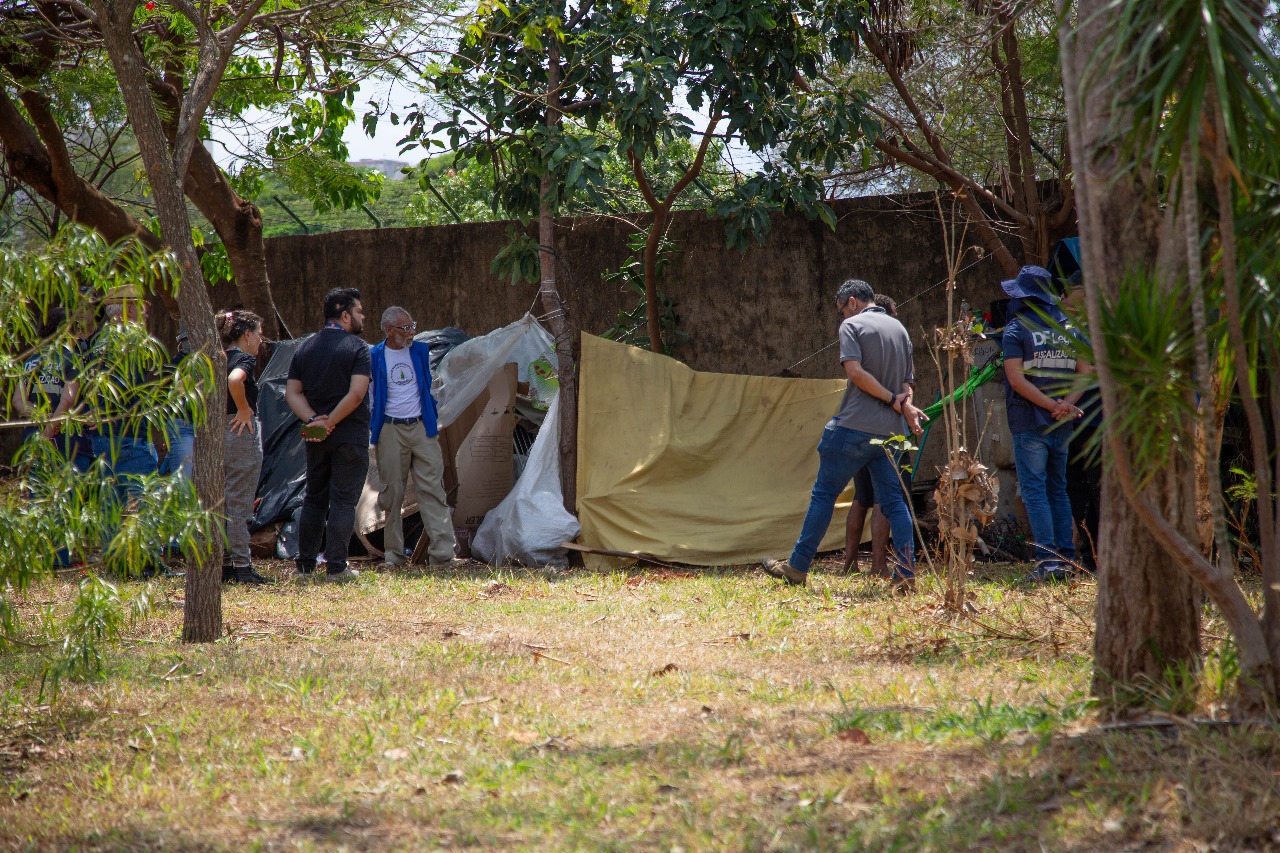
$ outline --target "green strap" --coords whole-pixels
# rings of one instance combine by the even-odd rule
[[[951,402],[957,402],[970,396],[982,385],[992,380],[998,375],[1003,363],[1002,353],[998,355],[981,368],[973,368],[967,381],[959,387],[947,398],[939,400],[924,410],[924,414],[931,420],[935,418],[942,413],[945,405]]]

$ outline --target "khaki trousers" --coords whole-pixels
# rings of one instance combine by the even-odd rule
[[[385,562],[396,567],[405,563],[402,509],[408,477],[413,476],[424,534],[429,540],[429,562],[435,564],[446,563],[456,555],[451,512],[447,504],[443,486],[444,462],[438,439],[427,435],[422,421],[407,425],[384,423],[375,450],[375,456],[384,488],[379,497],[379,505],[386,513],[384,534]]]

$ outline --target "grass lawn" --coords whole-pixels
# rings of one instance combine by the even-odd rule
[[[66,683],[53,706],[38,705],[39,660],[21,652],[0,660],[0,850],[411,850],[466,847],[486,849],[1241,850],[1280,847],[1280,731],[1183,724],[1157,729],[1106,729],[1089,703],[1094,584],[1027,588],[1016,567],[981,567],[974,586],[977,620],[952,625],[935,614],[939,588],[927,577],[915,597],[893,598],[878,580],[838,577],[820,563],[808,589],[789,588],[747,569],[603,574],[475,569],[456,573],[365,574],[355,585],[225,590],[226,639],[208,646],[179,645],[181,582],[166,582],[167,602],[113,654],[111,675],[102,683]],[[1203,716],[1217,711],[1221,623],[1205,613],[1209,663],[1196,702]],[[73,590],[62,582],[29,594],[27,607],[59,606]],[[1168,696],[1171,709],[1189,697]]]

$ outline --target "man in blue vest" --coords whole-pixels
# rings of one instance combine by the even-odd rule
[[[1001,282],[1004,290],[1012,299],[1009,308],[1010,318],[1002,335],[1007,416],[1012,438],[1019,488],[1035,542],[1036,567],[1026,578],[1032,582],[1064,580],[1075,565],[1072,513],[1067,491],[1067,468],[1074,421],[1083,414],[1077,405],[1082,393],[1075,380],[1076,373],[1088,373],[1092,368],[1074,355],[1078,345],[1071,337],[1079,337],[1060,308],[1047,269],[1025,265],[1015,279]]]
[[[428,344],[413,340],[417,325],[406,310],[396,305],[385,310],[381,322],[386,341],[372,347],[372,408],[371,439],[383,487],[379,502],[386,515],[384,532],[385,568],[394,569],[406,564],[402,513],[407,477],[414,477],[424,534],[429,540],[428,555],[431,566],[451,566],[465,561],[455,559],[455,541],[451,516],[443,486],[444,460],[439,444],[436,405],[430,392],[431,380]]]

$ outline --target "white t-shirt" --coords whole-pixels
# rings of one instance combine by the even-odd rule
[[[397,350],[387,347],[385,353],[388,386],[385,416],[396,418],[408,418],[422,415],[422,408],[415,370],[408,347]]]

